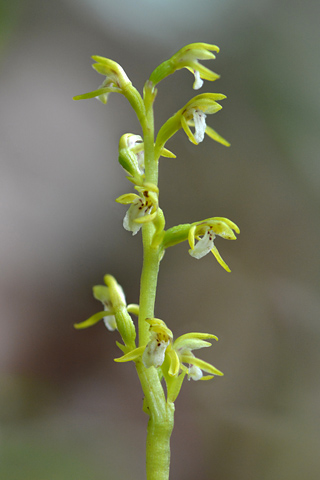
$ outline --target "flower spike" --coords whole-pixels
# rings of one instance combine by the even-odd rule
[[[219,78],[219,75],[200,64],[198,60],[203,60],[214,59],[217,57],[211,52],[219,52],[219,47],[205,43],[194,43],[186,46],[181,49],[168,60],[164,62],[154,70],[149,79],[155,84],[159,83],[162,79],[180,69],[185,68],[194,74],[195,80],[193,84],[193,89],[197,90],[203,86],[203,80],[213,81]]]

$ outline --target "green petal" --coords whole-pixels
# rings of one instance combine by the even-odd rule
[[[170,366],[168,370],[168,374],[171,376],[175,376],[178,375],[180,368],[180,362],[179,357],[176,351],[172,348],[171,347],[168,352],[168,348],[170,347],[167,347],[166,353],[167,354],[170,360]]]
[[[114,312],[108,312],[102,311],[104,312],[99,312],[95,314],[83,322],[75,324],[74,323],[74,328],[79,329],[83,329],[91,326],[97,323],[103,318],[107,316],[114,315]]]
[[[195,244],[195,235],[196,225],[193,225],[189,230],[188,237],[188,241],[191,248],[193,251]]]
[[[186,119],[185,118],[183,114],[181,117],[181,125],[183,129],[192,143],[196,145],[198,145],[198,141],[197,143],[192,132],[188,124]]]
[[[154,220],[157,215],[157,211],[151,214],[148,214],[138,218],[134,219],[135,223],[142,224],[150,222]]]
[[[123,362],[134,361],[140,358],[144,351],[146,347],[147,346],[141,346],[143,347],[139,347],[131,351],[119,358],[114,359],[115,362]]]

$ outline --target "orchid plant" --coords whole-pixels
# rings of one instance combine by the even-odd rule
[[[207,380],[224,374],[212,365],[195,356],[194,351],[211,345],[210,340],[218,340],[216,336],[208,333],[187,333],[175,339],[172,332],[164,321],[154,317],[154,309],[159,266],[166,249],[187,240],[190,246],[189,254],[198,260],[211,251],[220,265],[229,273],[229,268],[220,255],[215,245],[216,236],[231,240],[236,239],[235,233],[240,233],[237,225],[227,218],[214,217],[165,229],[165,217],[159,203],[158,170],[160,157],[175,158],[174,154],[165,147],[168,141],[181,127],[195,146],[204,140],[205,134],[222,145],[229,146],[228,142],[206,124],[206,116],[218,112],[222,107],[218,102],[224,99],[225,95],[213,93],[204,93],[196,96],[165,122],[155,137],[153,105],[157,94],[157,84],[169,75],[184,67],[194,74],[193,88],[197,90],[202,87],[204,80],[214,81],[220,77],[198,61],[215,59],[215,52],[220,52],[217,46],[204,43],[194,43],[186,46],[156,68],[145,83],[142,96],[133,85],[120,65],[109,59],[99,56],[93,56],[95,70],[106,77],[99,88],[88,93],[74,97],[75,100],[96,98],[106,105],[110,92],[120,93],[125,96],[134,110],[141,125],[143,136],[130,133],[122,135],[119,144],[119,162],[136,192],[127,193],[116,199],[118,203],[129,206],[123,221],[123,227],[134,235],[142,230],[143,258],[139,304],[127,304],[123,290],[112,275],[105,275],[104,284],[93,287],[94,297],[102,303],[104,309],[83,322],[75,325],[77,329],[88,328],[102,319],[109,331],[118,331],[122,340],[115,342],[123,354],[114,361],[121,363],[134,361],[144,394],[143,410],[149,416],[146,446],[146,471],[148,480],[164,480],[169,478],[170,452],[170,441],[174,420],[174,403],[186,377],[195,381]],[[137,328],[131,318],[131,314],[138,317]]]

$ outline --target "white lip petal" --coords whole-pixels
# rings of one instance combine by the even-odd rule
[[[206,126],[206,115],[200,110],[194,110],[193,114],[193,118],[195,126],[195,130],[194,137],[197,143],[201,143],[204,139]]]
[[[195,80],[193,84],[193,89],[196,90],[200,89],[202,86],[204,82],[203,81],[200,77],[200,74],[198,70],[195,70],[194,73]]]
[[[117,329],[117,326],[115,316],[111,315],[111,316],[104,317],[103,320],[106,327],[109,331],[113,331]]]
[[[152,366],[156,367],[156,368],[162,365],[164,361],[166,349],[170,342],[171,341],[163,342],[159,342],[155,339],[152,339],[148,344],[142,355],[142,360],[145,367],[148,368]]]
[[[188,373],[188,377],[189,381],[191,379],[195,381],[197,381],[201,379],[203,375],[203,374],[202,370],[198,367],[194,365],[190,365],[189,368]]]
[[[134,220],[139,217],[143,215],[143,211],[140,207],[142,203],[139,199],[138,201],[133,203],[129,208],[127,211],[123,221],[123,226],[127,231],[131,231],[132,235],[136,235],[140,229],[141,228],[141,224],[136,223]]]
[[[189,250],[189,254],[193,257],[197,259],[201,258],[210,252],[213,247],[214,243],[214,239],[215,237],[213,233],[213,232],[208,229],[202,237],[197,243],[194,248]]]

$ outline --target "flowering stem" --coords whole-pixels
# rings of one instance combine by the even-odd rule
[[[137,371],[145,397],[145,410],[149,417],[146,447],[146,458],[147,480],[168,480],[169,476],[170,454],[170,437],[173,429],[174,407],[172,403],[168,404],[157,371],[154,367],[146,368],[140,360],[136,364]],[[152,241],[155,230],[153,223],[149,222],[142,227],[143,247],[143,264],[140,288],[139,331],[139,347],[147,344],[149,340],[149,325],[145,319],[154,317],[154,308],[157,282],[161,253],[159,247],[152,247]],[[142,124],[144,138],[145,168],[145,182],[157,185],[158,179],[158,163],[155,159],[154,150],[154,127],[153,104],[155,94],[152,82],[147,82],[144,89],[145,99],[146,116]]]

